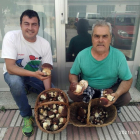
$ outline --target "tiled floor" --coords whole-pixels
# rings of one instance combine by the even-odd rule
[[[5,112],[0,112],[0,140],[140,140],[140,105],[136,106],[124,106],[122,109],[122,113],[119,114],[114,122],[110,125],[100,128],[101,127],[95,128],[94,127],[90,128],[76,127],[71,124],[67,124],[69,125],[61,132],[57,134],[48,134],[41,131],[36,125],[34,126],[35,130],[35,132],[33,136],[29,138],[26,137],[22,135],[21,128],[23,121],[20,115],[19,114],[19,110],[8,110],[4,113]]]

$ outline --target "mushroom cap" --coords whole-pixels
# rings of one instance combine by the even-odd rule
[[[103,105],[107,105],[108,103],[108,99],[104,97],[101,97],[100,99],[100,103],[103,107]]]
[[[85,109],[81,107],[80,107],[78,111],[78,116],[80,116],[82,118],[86,118],[87,111],[84,111],[87,109]]]
[[[58,109],[58,113],[60,113],[60,116],[65,117],[67,116],[67,107],[65,106],[59,106]]]
[[[80,85],[86,89],[88,86],[88,81],[84,80],[81,80],[79,83]]]
[[[53,66],[52,65],[48,63],[44,63],[42,66],[42,68],[49,68],[51,71],[53,68]]]
[[[51,75],[51,70],[48,68],[43,68],[42,72],[44,73],[44,76],[48,76]]]

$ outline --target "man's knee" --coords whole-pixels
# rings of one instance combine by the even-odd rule
[[[117,99],[117,101],[113,104],[117,107],[119,107],[127,105],[130,101],[131,99],[130,93],[128,92],[127,92],[123,94]]]
[[[11,75],[9,74],[5,76],[5,80],[7,84],[8,84],[10,88],[16,88],[14,89],[19,88],[17,89],[23,88],[23,84],[24,86],[22,78],[20,76],[16,75]]]

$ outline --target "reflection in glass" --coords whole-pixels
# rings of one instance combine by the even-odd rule
[[[31,9],[37,11],[39,15],[40,19],[40,29],[38,33],[38,34],[44,38],[49,41],[52,51],[53,57],[53,61],[55,62],[57,61],[56,50],[56,45],[55,26],[55,9],[54,11],[55,5],[54,0],[50,0],[52,1],[50,2],[47,0],[42,2],[39,0],[36,1],[36,4],[34,1],[28,0],[29,1],[25,0],[5,0],[1,2],[0,7],[0,54],[1,56],[2,40],[6,32],[13,30],[20,30],[20,17],[21,13],[27,9]],[[0,59],[0,62],[4,62],[3,59]]]
[[[112,36],[111,45],[116,48],[120,49],[125,55],[127,59],[128,60],[132,58],[132,50],[134,50],[134,46],[133,41],[134,37],[135,23],[135,22],[137,15],[135,12],[113,12],[108,16],[110,17],[106,18],[106,21],[111,23],[112,27]],[[129,51],[129,56],[128,54]]]
[[[77,2],[77,6],[71,3],[69,6],[69,16],[68,23],[66,26],[66,52],[67,52],[68,52],[70,44],[70,40],[75,36],[77,35],[77,23],[80,19],[84,19],[88,20],[89,26],[89,27],[88,31],[91,35],[92,31],[91,29],[96,20],[106,20],[106,21],[111,23],[112,27],[112,36],[111,45],[116,48],[123,52],[129,62],[134,60],[136,46],[139,24],[139,15],[140,5],[127,5],[127,0],[125,4],[121,5],[116,4],[112,1],[112,5],[107,5],[107,1],[102,5],[100,5],[100,2],[96,4],[92,2],[89,2],[84,5],[86,6],[80,5],[80,0]],[[66,53],[66,58],[66,62],[73,62],[72,60],[70,61],[67,58],[68,58],[68,54]]]
[[[67,50],[66,58],[67,60],[65,61],[69,62],[73,62],[75,59],[78,53],[84,49],[90,46],[92,46],[91,34],[88,33],[88,31],[89,25],[87,20],[85,19],[80,19],[77,23],[76,28],[77,26],[77,31],[78,35],[77,35],[70,40],[70,42],[69,46]]]

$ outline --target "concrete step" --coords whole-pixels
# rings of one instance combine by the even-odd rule
[[[14,100],[13,99],[13,98],[10,92],[0,92],[0,109],[2,105],[3,106],[7,109],[18,109],[18,108]],[[130,93],[132,98],[131,101],[132,102],[140,102],[140,93],[137,89],[133,87],[133,88],[130,89]],[[28,97],[29,104],[30,104],[33,109],[34,107],[37,96],[37,94],[35,93],[31,93],[27,95]],[[67,90],[62,90],[66,93],[67,93]],[[69,102],[73,102],[70,100],[69,98]]]

